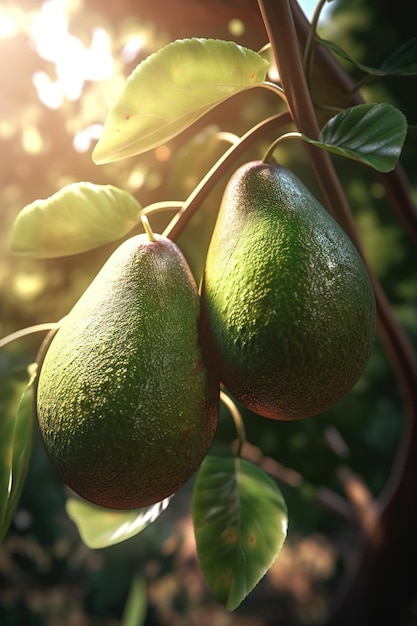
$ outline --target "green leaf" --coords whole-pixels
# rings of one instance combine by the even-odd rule
[[[32,447],[34,409],[33,384],[35,378],[36,364],[28,368],[26,381],[15,381],[14,390],[7,405],[2,407],[2,415],[0,433],[1,444],[0,449],[0,541],[5,537],[17,507],[25,483]]]
[[[381,64],[381,69],[390,75],[399,75],[404,76],[417,74],[417,37],[414,37],[403,44]]]
[[[381,64],[380,68],[374,68],[360,63],[351,58],[343,49],[333,42],[324,39],[318,38],[318,42],[342,58],[349,61],[362,71],[373,76],[386,76],[390,75],[405,76],[417,74],[417,38],[413,38],[407,41],[402,45]]]
[[[172,42],[147,58],[137,66],[128,79],[123,90],[107,117],[102,134],[93,152],[93,162],[100,164],[114,161],[142,153],[166,142],[188,127],[196,120],[219,104],[235,94],[260,84],[265,80],[268,62],[255,52],[232,42],[218,40],[193,38]]]
[[[133,195],[126,191],[110,185],[97,185],[86,182],[78,182],[66,186],[45,200],[37,200],[23,208],[15,220],[12,235],[12,248],[14,252],[40,258],[50,258],[77,254],[117,240],[127,234],[139,221],[141,207]]]
[[[391,105],[384,103],[376,104],[362,104],[349,108],[338,114],[327,122],[320,134],[320,141],[315,141],[302,134],[302,138],[310,143],[321,147],[331,152],[366,164],[381,172],[388,172],[394,169],[400,156],[407,132],[407,122],[404,114]]]
[[[217,599],[230,610],[235,609],[255,586],[271,566],[281,549],[286,537],[287,523],[287,514],[285,502],[275,482],[258,467],[245,459],[207,456],[203,462],[198,473],[193,493],[193,518],[197,549],[201,567],[206,579]]]
[[[143,626],[146,620],[147,606],[147,597],[145,580],[143,575],[137,573],[133,578],[122,617],[121,626]]]
[[[78,498],[68,498],[66,505],[66,512],[76,525],[83,541],[88,547],[95,549],[107,547],[124,541],[134,536],[143,530],[151,523],[156,520],[169,504],[170,497],[149,507],[130,511],[121,511],[100,507]]]

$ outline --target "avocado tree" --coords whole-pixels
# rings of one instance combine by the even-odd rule
[[[208,451],[213,431],[203,445],[205,457],[198,468],[193,491],[193,521],[200,567],[217,600],[231,610],[236,609],[278,557],[285,540],[291,513],[279,485],[259,465],[245,458],[247,414],[273,416],[277,430],[281,419],[313,418],[345,395],[363,373],[372,348],[375,312],[379,340],[395,371],[404,407],[404,428],[390,475],[380,494],[374,498],[362,486],[361,497],[347,487],[348,508],[360,530],[362,546],[354,573],[350,572],[326,618],[326,625],[405,623],[413,592],[409,571],[417,554],[416,460],[417,358],[412,342],[399,323],[364,250],[351,206],[348,202],[335,163],[352,161],[376,175],[403,224],[416,235],[416,215],[400,160],[408,128],[404,113],[387,101],[368,101],[343,66],[348,61],[372,80],[396,75],[404,80],[416,73],[416,42],[411,39],[376,68],[355,63],[337,44],[317,36],[317,24],[324,2],[320,2],[310,24],[295,0],[259,0],[255,9],[266,30],[265,47],[258,52],[231,41],[194,37],[173,41],[142,61],[133,71],[110,109],[91,159],[98,165],[129,159],[164,146],[185,134],[192,137],[196,122],[242,94],[276,102],[276,111],[253,125],[240,138],[213,127],[205,141],[230,144],[184,200],[156,198],[145,206],[126,189],[106,184],[72,183],[47,199],[35,201],[22,209],[12,227],[13,252],[49,259],[77,254],[128,238],[138,229],[152,246],[156,238],[177,243],[187,257],[190,224],[201,213],[202,242],[199,260],[193,267],[203,293],[198,332],[207,369],[216,380],[216,395],[234,420],[238,444],[224,456]],[[66,424],[82,404],[83,418],[95,414],[91,401],[98,382],[104,406],[111,404],[119,388],[91,376],[66,384],[69,363],[86,360],[85,345],[92,340],[91,354],[97,355],[102,345],[99,327],[106,324],[107,309],[103,309],[94,336],[90,338],[91,306],[56,322],[29,327],[0,340],[1,349],[26,335],[47,332],[36,359],[12,395],[1,424],[0,522],[2,538],[8,532],[27,477],[34,417],[41,414],[55,385],[54,411],[71,407],[61,423]],[[311,294],[312,275],[317,278],[316,290],[323,289],[341,315],[334,327],[327,325],[314,344],[315,333],[297,335],[298,359],[311,352],[302,381],[299,367],[286,373],[285,402],[292,410],[262,413],[256,386],[248,395],[260,350],[245,353],[250,365],[248,378],[241,384],[241,363],[230,357],[231,347],[215,351],[211,325],[219,291],[229,303],[235,273],[240,276],[234,292],[242,291],[239,327],[230,344],[245,349],[267,328],[262,355],[268,350],[268,332],[273,350],[276,327],[266,325],[283,303],[279,301],[266,311],[265,298],[255,311],[246,306],[261,281],[258,274],[248,288],[242,284],[269,242],[266,277],[276,272],[276,280],[291,285],[306,250],[311,250],[307,265],[321,270],[297,276],[296,287]],[[323,211],[295,175],[283,174],[291,193],[286,196],[284,186],[271,193],[268,180],[256,182],[255,200],[263,209],[249,229],[244,219],[235,227],[249,188],[239,188],[231,217],[226,216],[211,252],[206,256],[214,226],[213,215],[205,216],[201,206],[220,183],[223,191],[231,175],[243,161],[283,175],[274,161],[293,143],[303,145],[316,192],[327,210]],[[92,495],[85,500],[72,493],[65,507],[88,547],[101,548],[129,539],[151,524],[169,505],[176,487],[147,501],[147,508],[116,506],[111,511],[94,505],[94,480],[85,493],[65,470],[62,475],[76,492]],[[275,233],[288,224],[270,219],[280,201],[287,207],[309,211],[308,221],[291,240],[291,266],[281,264],[286,247],[273,249]],[[145,297],[144,311],[150,320],[159,306],[171,312],[164,283],[152,284],[161,269],[151,270],[136,266],[152,287],[152,304],[146,300],[146,284],[136,285],[145,294],[134,301],[138,316]],[[103,362],[107,372],[135,369],[138,363],[125,360],[123,341],[130,329],[126,327],[113,343],[119,347]],[[117,444],[104,428],[108,442],[99,439],[87,471],[94,474],[98,462],[102,477]],[[337,375],[348,380],[323,406],[311,402],[312,392],[325,398],[345,349],[348,356]],[[182,407],[172,400],[176,384],[187,389],[175,375],[168,395],[162,381],[158,409],[161,415],[173,404],[181,421]],[[83,333],[76,332],[67,361],[61,359],[66,343],[54,344],[62,329],[71,334],[73,321],[83,326]],[[310,329],[321,314],[321,297],[303,301]],[[294,361],[295,347],[289,336],[295,327],[280,319],[283,346],[289,346],[288,362]],[[347,340],[344,331],[355,299],[361,320]],[[341,259],[345,240],[353,248],[355,274],[348,263],[347,280]],[[50,449],[56,447],[59,436],[50,414],[44,432]],[[218,277],[203,265],[219,260],[226,268],[231,258],[238,265]],[[194,360],[194,378],[201,378],[202,367],[188,345],[174,357]],[[287,318],[298,309],[295,287],[289,291]],[[187,422],[188,434],[181,430],[182,442],[194,446],[194,425]],[[268,390],[273,395],[283,385],[271,375]],[[43,363],[48,363],[47,381],[38,395]],[[117,315],[124,320],[123,294],[118,292]],[[164,317],[157,319],[158,337],[164,336]],[[208,275],[211,289],[210,303],[203,282]],[[333,340],[342,328],[345,347]],[[138,340],[146,341],[141,322],[136,333]],[[164,224],[162,233],[154,235],[153,223]],[[270,237],[258,237],[267,224]],[[325,234],[333,246],[319,244]],[[236,238],[223,259],[230,236]],[[177,487],[189,479],[191,471],[184,474]],[[141,427],[140,417],[128,430]],[[53,452],[59,470],[61,454]],[[136,474],[135,488],[141,490],[140,479]],[[153,407],[151,395],[142,402]],[[338,289],[332,281],[342,275]],[[117,396],[118,411],[124,396]],[[165,360],[158,347],[156,358]],[[310,383],[305,380],[316,366]],[[235,254],[241,244],[245,254]],[[262,370],[261,385],[268,375]],[[66,450],[67,460],[75,448]],[[95,370],[88,360],[88,372]],[[187,444],[180,455],[187,456]],[[175,472],[175,464],[165,471]],[[222,330],[231,326],[227,319]]]

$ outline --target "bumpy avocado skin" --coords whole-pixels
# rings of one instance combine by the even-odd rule
[[[207,333],[211,335],[212,356],[217,362],[222,383],[240,401],[255,413],[268,418],[287,420],[300,419],[319,414],[332,406],[351,389],[363,372],[371,353],[375,336],[376,310],[373,289],[363,261],[351,241],[335,221],[294,174],[281,166],[255,161],[242,166],[232,177],[225,191],[206,259],[202,291],[202,316]]]
[[[40,430],[50,458],[65,482],[82,497],[100,506],[118,509],[134,509],[150,505],[171,495],[188,480],[200,465],[212,441],[217,424],[219,397],[219,383],[215,373],[207,368],[199,331],[199,299],[195,283],[182,253],[174,243],[156,234],[153,242],[145,235],[138,235],[126,241],[116,250],[67,316],[49,346],[41,366],[37,389],[37,412]]]

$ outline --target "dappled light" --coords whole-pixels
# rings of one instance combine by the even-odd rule
[[[415,139],[417,100],[414,75],[364,77],[364,66],[378,67],[408,38],[412,20],[387,2],[337,0],[327,3],[317,26],[323,41],[299,59],[322,135],[297,131],[311,121],[288,68],[296,67],[286,29],[279,38],[285,52],[282,63],[276,63],[261,7],[280,12],[287,3],[274,0],[123,0],[105,3],[98,0],[6,0],[0,3],[0,336],[0,529],[5,533],[0,548],[0,626],[82,626],[346,626],[331,616],[335,600],[350,582],[366,594],[340,605],[352,615],[365,595],[374,606],[404,601],[409,626],[417,619],[417,595],[406,573],[416,558],[415,461],[408,437],[414,371],[405,372],[417,345],[417,270],[415,255],[417,181]],[[312,355],[307,374],[289,379],[304,394],[308,382],[320,402],[307,420],[282,421],[260,417],[260,405],[250,407],[246,395],[252,373],[239,400],[223,393],[217,429],[209,451],[196,473],[176,492],[146,508],[103,509],[79,498],[56,473],[45,450],[34,414],[34,371],[50,338],[121,242],[142,232],[163,234],[176,242],[196,281],[196,296],[208,291],[205,264],[225,186],[240,165],[267,157],[292,173],[326,209],[336,204],[337,219],[364,256],[378,293],[379,333],[349,391],[336,396],[333,405],[320,404],[331,386],[313,382],[320,354],[334,376],[333,356],[338,361],[359,338],[359,331],[334,351],[327,319],[315,348],[308,332],[329,305],[331,278],[312,308],[312,293],[301,300],[307,323],[301,332],[299,309],[290,336],[297,336],[301,363],[307,342]],[[258,183],[262,222],[247,224],[241,216],[226,219],[220,246],[211,253],[222,279],[230,272],[224,288],[224,302],[231,303],[231,285],[253,251],[253,240],[268,248],[276,271],[277,243],[285,228],[278,223],[271,229],[264,180]],[[334,256],[324,252],[326,238],[317,226],[317,216],[298,234],[301,259],[314,247],[308,270],[331,276],[343,265],[340,240]],[[91,358],[89,329],[96,318],[96,337],[108,323],[108,311],[97,321],[93,305],[103,291],[111,303],[124,301],[105,277],[74,348],[75,356],[59,363],[64,383],[74,361],[84,352],[83,363]],[[260,280],[257,276],[249,289],[236,284],[234,309],[239,312],[233,345],[249,344],[263,333],[244,314]],[[160,346],[167,319],[155,332],[156,317],[148,314],[149,326],[137,325],[150,352],[153,338]],[[161,415],[164,377],[154,383],[149,412],[155,422]],[[310,41],[307,23],[290,0],[302,49]],[[133,325],[122,316],[115,326],[124,328],[111,353],[128,353],[122,343]],[[285,349],[286,336],[260,376],[263,385]],[[392,501],[398,475],[409,470],[408,488]],[[126,400],[114,405],[112,446]],[[105,473],[113,460],[104,456],[97,439],[93,450]],[[144,265],[136,275],[154,286],[156,273]],[[362,288],[356,318],[363,331],[366,317]],[[309,275],[290,288],[291,298],[305,289]],[[145,403],[128,387],[132,399],[130,415]],[[336,326],[346,328],[352,298]],[[86,463],[86,473],[94,493],[97,476]],[[163,291],[155,289],[146,305],[162,301]],[[327,38],[345,50],[344,57],[325,45]],[[277,308],[271,305],[261,322],[278,317]],[[201,373],[202,359],[194,358],[188,370]],[[311,19],[317,2],[300,3]],[[334,181],[322,159],[324,152],[335,169]],[[120,458],[124,460],[136,426],[132,427]],[[347,626],[380,626],[353,619]],[[372,570],[378,550],[387,558]],[[108,381],[120,386],[113,369],[108,370]],[[56,373],[51,366],[50,387],[56,390]],[[266,333],[263,355],[274,342]],[[104,393],[89,402],[93,413]],[[294,270],[285,277],[285,287],[294,282]],[[348,215],[336,200],[345,195]],[[55,395],[57,412],[66,393]],[[247,253],[241,246],[251,227]],[[184,310],[179,305],[173,312],[182,321]],[[135,301],[131,318],[137,320],[139,304]],[[84,378],[88,386],[95,356]],[[168,360],[160,349],[158,368]],[[270,228],[270,240],[262,237],[263,229]],[[331,196],[340,181],[341,195]],[[311,218],[311,206],[300,208]],[[193,429],[181,432],[185,442]],[[127,463],[125,476],[135,475]],[[409,67],[415,62],[411,46]],[[319,265],[316,248],[324,255]],[[187,444],[178,457],[186,458]],[[136,485],[144,478],[137,470]]]
[[[43,4],[40,14],[34,19],[30,34],[30,38],[33,43],[38,54],[42,59],[53,63],[56,76],[56,81],[51,80],[46,72],[34,72],[33,79],[40,101],[51,109],[60,108],[65,98],[71,101],[79,100],[83,92],[83,88],[86,81],[100,81],[113,75],[114,67],[109,36],[103,28],[93,28],[91,35],[91,43],[89,47],[85,47],[81,40],[68,32],[68,25],[62,4],[49,0]]]

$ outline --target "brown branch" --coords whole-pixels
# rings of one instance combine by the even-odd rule
[[[415,558],[417,551],[415,532],[417,525],[417,413],[417,358],[410,341],[394,317],[382,288],[367,264],[374,287],[378,311],[378,329],[379,335],[396,373],[399,384],[403,392],[406,411],[406,422],[401,443],[396,456],[390,479],[378,503],[378,510],[373,509],[373,523],[378,526],[379,541],[369,541],[369,534],[363,536],[364,546],[358,566],[327,625],[332,626],[385,624],[387,616],[395,624],[401,608],[396,602],[405,603],[410,568],[406,566],[411,555]],[[288,105],[298,130],[313,138],[318,136],[319,127],[303,68],[301,58],[302,53],[296,34],[307,31],[305,16],[298,10],[296,1],[259,0],[259,5],[273,49],[282,84],[288,100]],[[363,255],[356,227],[347,201],[328,154],[305,146],[313,170],[329,209],[337,218]],[[336,65],[334,60],[319,68],[329,84],[348,84],[340,67],[333,71]],[[296,29],[294,18],[298,21]]]
[[[225,173],[229,167],[233,166],[240,157],[257,141],[264,136],[269,136],[273,130],[291,123],[291,116],[286,112],[273,116],[261,122],[246,133],[238,143],[229,148],[219,160],[214,165],[184,203],[182,209],[178,211],[165,230],[163,235],[175,241],[182,232],[194,214],[199,208],[213,188]]]
[[[360,93],[356,92],[346,101],[346,94],[352,92],[355,85],[351,78],[344,70],[327,48],[322,45],[316,45],[314,50],[315,62],[309,86],[312,91],[312,98],[318,108],[320,127],[327,121],[329,114],[324,115],[324,111],[320,110],[320,106],[351,106],[365,102]],[[391,207],[404,227],[407,234],[413,241],[417,243],[417,209],[412,200],[408,180],[400,163],[393,171],[388,173],[374,173],[384,187]],[[296,0],[291,0],[291,4],[300,50],[304,51],[309,35],[310,25]]]

